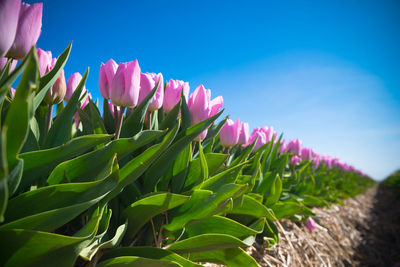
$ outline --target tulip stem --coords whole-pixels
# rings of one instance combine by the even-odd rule
[[[48,133],[50,129],[52,120],[52,116],[53,106],[51,103],[48,108],[47,116],[46,127],[46,132]]]
[[[115,130],[116,128],[115,135],[115,139],[119,139],[120,134],[122,126],[123,119],[123,115],[125,110],[125,107],[120,107],[120,113],[118,116],[118,111],[116,106],[114,106],[114,112],[115,116],[117,119],[116,125]]]
[[[149,120],[148,118],[149,127],[148,127],[150,131],[152,128],[152,112],[147,113],[149,114]]]

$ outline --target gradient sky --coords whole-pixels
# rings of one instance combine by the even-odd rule
[[[87,87],[95,98],[101,98],[98,89],[98,75],[100,63],[112,58],[119,63],[138,59],[143,72],[162,72],[165,79],[179,79],[189,81],[192,91],[201,83],[212,90],[213,96],[223,95],[226,113],[249,123],[251,128],[266,125],[284,133],[285,139],[300,138],[305,146],[311,147],[319,153],[336,156],[362,170],[376,179],[382,179],[400,166],[400,1],[389,1],[228,1],[127,1],[77,1],[45,0],[42,33],[37,46],[58,56],[73,39],[73,49],[65,69],[67,76],[78,71],[83,73],[88,65],[90,69]]]

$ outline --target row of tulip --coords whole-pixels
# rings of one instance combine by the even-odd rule
[[[199,266],[198,262],[213,262],[231,266],[257,266],[257,262],[242,250],[257,239],[272,247],[279,242],[278,220],[285,218],[304,222],[311,232],[316,228],[311,207],[326,206],[362,192],[374,182],[361,172],[335,158],[318,155],[308,148],[302,148],[300,140],[286,142],[270,127],[255,128],[250,135],[249,124],[224,118],[216,122],[222,113],[223,99],[221,95],[211,100],[211,91],[200,85],[191,93],[187,82],[172,79],[164,83],[162,74],[142,73],[137,61],[118,64],[112,60],[100,66],[99,89],[104,99],[102,112],[85,87],[88,71],[83,74],[73,73],[66,82],[64,69],[71,49],[71,45],[55,59],[51,53],[34,47],[36,41],[25,40],[27,48],[16,67],[11,51],[12,47],[4,42],[3,31],[16,24],[15,36],[8,38],[9,43],[17,42],[19,29],[24,22],[23,4],[16,0],[0,0],[0,28],[1,56],[6,56],[0,62],[0,88],[1,125],[0,140],[0,247],[1,264],[5,266],[81,266],[86,262],[92,266],[165,266]],[[41,11],[40,22],[31,22],[33,34],[41,23]],[[11,88],[20,77],[15,91]],[[37,15],[28,17],[38,19]],[[20,22],[12,21],[16,17]]]

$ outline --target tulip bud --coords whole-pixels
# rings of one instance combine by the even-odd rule
[[[59,104],[64,98],[66,94],[66,83],[65,79],[64,70],[62,70],[59,76],[53,85],[49,90],[46,95],[45,99],[44,99],[47,104],[51,104],[51,105],[55,104]]]
[[[290,140],[288,144],[288,148],[287,149],[289,153],[297,154],[298,155],[300,154],[301,146],[301,141],[298,139],[294,140]]]
[[[43,5],[42,3],[38,3],[30,5],[25,3],[22,3],[19,15],[18,25],[15,37],[14,42],[11,47],[7,52],[7,56],[16,59],[20,59],[24,58],[29,51],[36,43],[39,37],[41,32],[42,20],[42,13]]]
[[[37,50],[38,61],[40,76],[44,76],[52,67],[52,55],[51,51],[45,51],[39,48]]]
[[[6,65],[8,61],[8,58],[2,57],[0,57],[0,73],[2,72]],[[15,68],[17,64],[17,60],[11,60],[10,68],[9,69],[9,73],[11,73]]]
[[[303,160],[307,160],[309,161],[313,159],[313,153],[312,149],[308,148],[305,148],[301,149],[300,155]]]
[[[112,59],[111,59],[105,64],[101,63],[99,77],[99,87],[101,95],[106,99],[110,99],[111,95],[111,87],[112,81],[114,77],[118,67],[118,64]]]
[[[157,74],[153,73],[141,73],[140,86],[139,99],[138,103],[141,103],[143,100],[157,84],[159,80],[159,85],[154,95],[150,101],[148,108],[148,112],[152,112],[162,107],[164,95],[163,82],[163,77],[161,73]]]
[[[111,90],[111,100],[113,104],[119,106],[124,107],[128,107],[132,108],[136,106],[138,102],[140,86],[140,68],[137,60],[126,63],[120,63],[117,70],[115,75],[112,81]]]
[[[173,80],[171,79],[166,85],[164,95],[163,104],[163,108],[167,114],[169,111],[173,109],[173,107],[179,102],[182,89],[187,103],[188,100],[189,89],[189,83],[178,80]]]
[[[209,99],[206,90],[203,85],[198,86],[189,98],[188,103],[188,107],[190,111],[191,115],[192,125],[196,124],[207,119],[211,111],[211,109],[209,103]]]
[[[82,75],[78,72],[74,73],[68,78],[66,92],[64,99],[68,102],[72,95],[82,79]],[[85,93],[86,89],[85,84],[84,86],[81,93],[82,96]]]
[[[305,227],[312,233],[317,227],[317,226],[314,220],[313,220],[310,216],[306,222],[304,222]]]
[[[19,17],[21,6],[21,0],[0,0],[0,37],[1,35],[0,42],[0,58],[7,54],[7,52],[11,47],[15,39],[16,34],[17,30]]]
[[[249,127],[248,123],[241,123],[240,131],[238,140],[238,144],[243,145],[247,144],[249,140]]]
[[[301,160],[300,157],[299,157],[296,155],[292,157],[290,161],[290,163],[292,166],[296,166]]]
[[[237,144],[238,143],[240,127],[240,121],[238,120],[237,119],[234,123],[231,119],[227,119],[227,120],[223,126],[220,131],[220,141],[222,146],[227,147],[231,147]]]

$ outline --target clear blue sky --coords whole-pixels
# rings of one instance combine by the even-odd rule
[[[100,63],[112,58],[119,63],[138,59],[143,72],[162,72],[164,77],[189,81],[192,90],[201,83],[212,90],[213,96],[223,95],[227,114],[250,123],[250,127],[273,126],[288,139],[301,138],[304,144],[321,153],[339,157],[344,161],[354,165],[378,180],[400,167],[400,1],[389,1],[214,1],[127,1],[77,1],[45,0],[42,33],[37,46],[58,55],[73,40],[72,53],[66,67],[66,76],[77,71],[83,73],[88,65],[91,70],[87,85],[94,97],[101,97],[98,91],[98,75]]]

